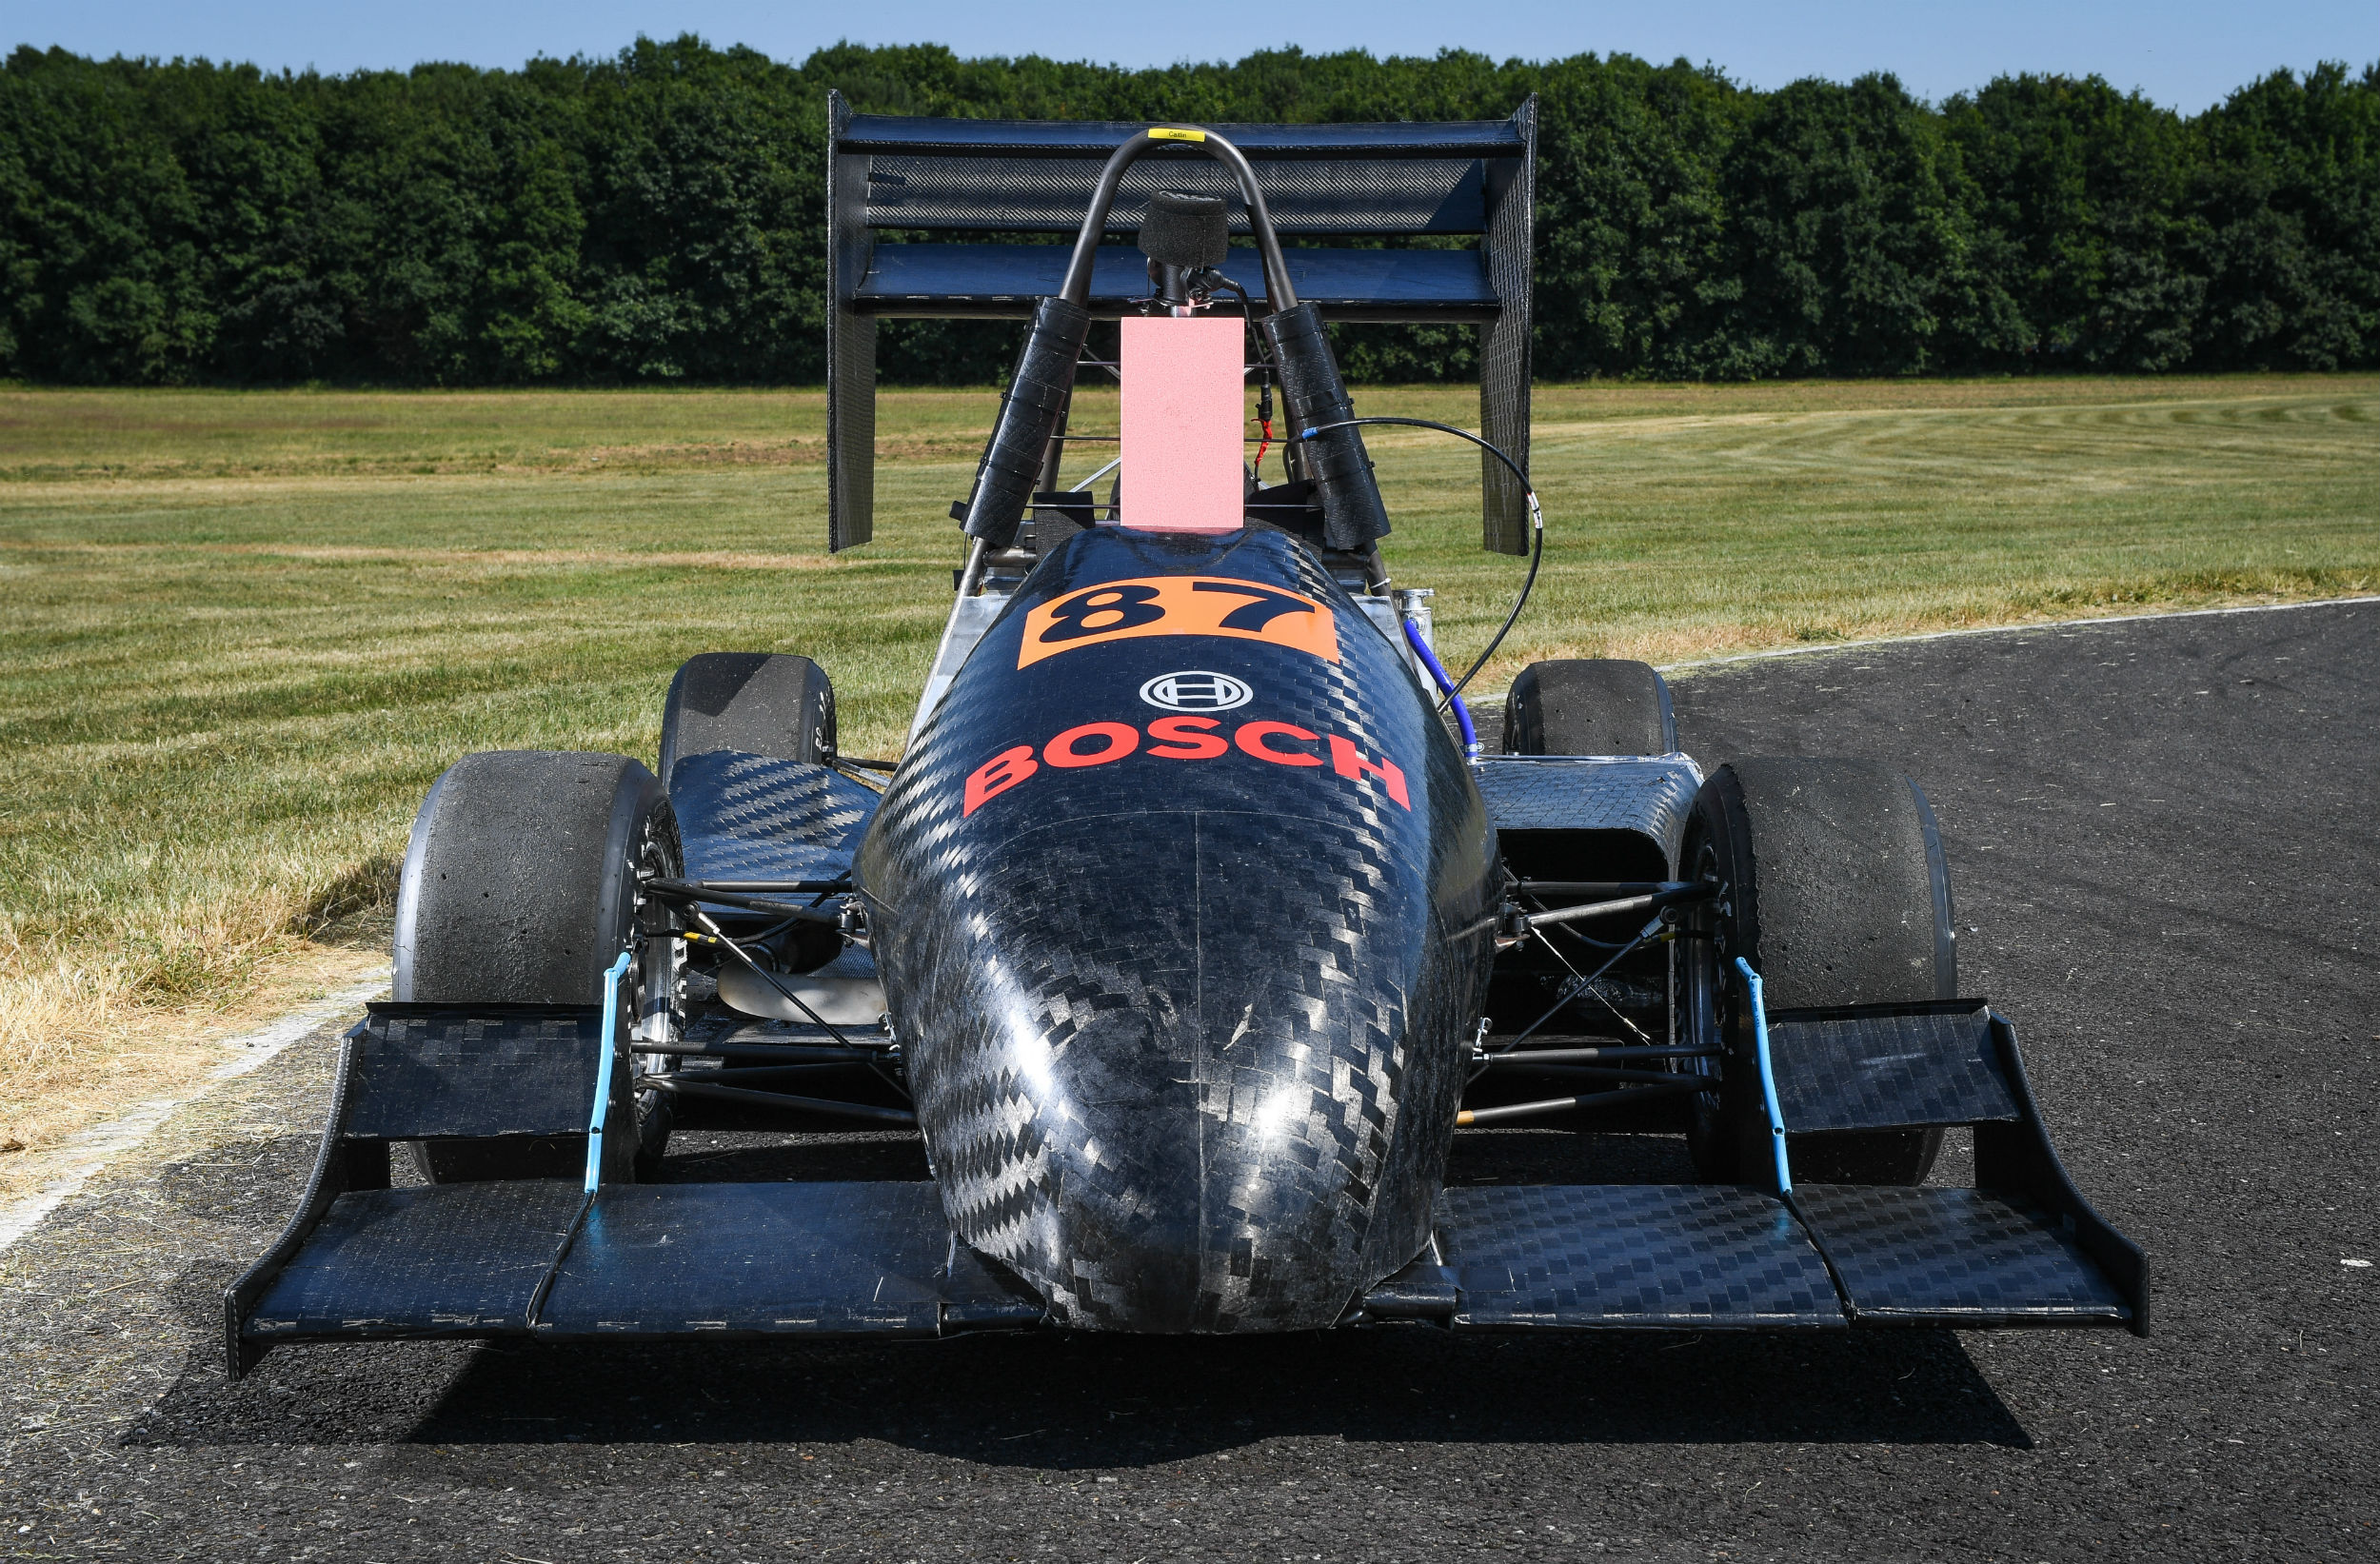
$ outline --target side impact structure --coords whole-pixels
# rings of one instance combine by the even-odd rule
[[[1070,253],[1061,243],[975,243],[974,234],[1073,234],[1117,145],[1143,129],[1133,123],[1000,121],[860,115],[830,92],[829,545],[836,550],[869,541],[873,531],[876,321],[885,318],[969,318],[1029,321],[1061,288]],[[1304,240],[1473,237],[1477,245],[1458,248],[1339,248],[1302,242],[1286,248],[1288,283],[1329,322],[1477,325],[1480,333],[1482,434],[1527,466],[1537,102],[1531,97],[1504,121],[1415,124],[1219,125],[1212,128],[1246,153],[1280,234]],[[1155,148],[1125,172],[1106,226],[1116,234],[1137,231],[1157,189],[1223,197],[1236,243],[1220,269],[1263,306],[1271,297],[1237,181],[1195,145]],[[1088,320],[1117,320],[1149,291],[1142,254],[1128,244],[1100,246],[1084,307]],[[1522,487],[1500,465],[1483,456],[1483,546],[1508,554],[1526,553],[1531,536]],[[879,240],[884,231],[969,234],[968,241]]]

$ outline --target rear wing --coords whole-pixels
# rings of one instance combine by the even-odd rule
[[[829,548],[867,543],[873,533],[876,322],[881,318],[1031,319],[1036,302],[1058,291],[1070,251],[1063,243],[977,243],[982,233],[1071,235],[1082,222],[1102,166],[1140,123],[1002,121],[855,115],[839,92],[829,92]],[[1414,124],[1216,125],[1248,155],[1280,234],[1327,237],[1476,236],[1476,245],[1440,248],[1288,247],[1290,285],[1333,322],[1474,324],[1480,331],[1480,423],[1485,438],[1528,464],[1536,98],[1503,121]],[[1188,147],[1179,156],[1154,152],[1128,169],[1111,213],[1111,230],[1136,230],[1150,192],[1162,187],[1226,198],[1236,236],[1249,231],[1239,190],[1227,169]],[[1483,546],[1513,555],[1529,551],[1524,492],[1507,470],[1483,454]],[[1132,247],[1101,247],[1088,305],[1095,319],[1116,319],[1148,291],[1144,261]],[[1257,250],[1235,247],[1221,270],[1260,301],[1267,294]],[[963,243],[907,237],[938,231],[967,234]]]

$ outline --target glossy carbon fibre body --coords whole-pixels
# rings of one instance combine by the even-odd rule
[[[877,794],[824,765],[724,749],[683,758],[673,769],[669,787],[683,840],[686,878],[717,881],[828,879],[846,872],[864,827],[877,806]]]
[[[1321,1327],[1425,1247],[1492,954],[1493,838],[1478,791],[1403,660],[1299,541],[1261,529],[1204,538],[1094,527],[1040,565],[980,643],[892,782],[857,861],[880,967],[947,1215],[958,1236],[1031,1284],[1060,1324],[1108,1330],[1232,1332]],[[1244,626],[1178,634],[1159,620],[1183,606]]]
[[[1690,757],[1679,755],[1664,757],[1522,758],[1496,757],[1482,762],[1478,780],[1497,830],[1630,830],[1660,844],[1665,859],[1674,866],[1702,773]]]

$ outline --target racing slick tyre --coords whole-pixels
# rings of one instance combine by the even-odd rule
[[[679,988],[674,910],[638,896],[638,874],[677,877],[684,866],[675,819],[658,779],[637,760],[614,755],[509,750],[466,755],[433,783],[414,824],[402,876],[395,928],[393,997],[400,1001],[601,1004],[605,972],[625,946],[632,960],[620,1002],[631,1023],[678,1030]],[[581,1176],[585,1142],[575,1137],[550,1140],[464,1140],[411,1143],[415,1167],[432,1182]],[[665,1093],[636,1090],[635,1159],[639,1178],[656,1172],[672,1124]],[[669,1068],[665,1056],[631,1055],[639,1078]]]
[[[1617,660],[1564,660],[1534,663],[1523,669],[1511,686],[1505,709],[1504,752],[1517,755],[1663,755],[1677,750],[1676,729],[1669,689],[1658,672],[1645,663]]]
[[[1767,1009],[1928,1000],[1956,998],[1954,924],[1947,869],[1931,808],[1915,782],[1881,762],[1844,759],[1770,758],[1735,762],[1716,770],[1697,793],[1680,853],[1680,879],[1716,878],[1730,886],[1728,897],[1700,917],[1708,939],[1693,941],[1682,968],[1681,1016],[1718,1018],[1740,990],[1729,979],[1740,955],[1762,976]],[[1940,1129],[1789,1134],[1787,1155],[1797,1183],[1922,1184],[1940,1149]],[[1753,1147],[1768,1141],[1765,1116],[1754,1083],[1697,1099],[1688,1138],[1698,1170],[1708,1180],[1730,1181],[1748,1176]]]
[[[826,674],[812,660],[799,655],[710,651],[687,660],[673,678],[664,705],[659,773],[664,786],[680,758],[726,749],[807,763],[830,762],[837,754],[835,697]]]

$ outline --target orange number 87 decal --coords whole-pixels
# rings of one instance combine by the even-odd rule
[[[1018,664],[1020,668],[1081,646],[1147,636],[1206,636],[1258,641],[1308,653],[1334,663],[1339,661],[1334,616],[1325,604],[1302,594],[1240,580],[1192,576],[1131,579],[1086,586],[1031,609],[1027,616]]]

